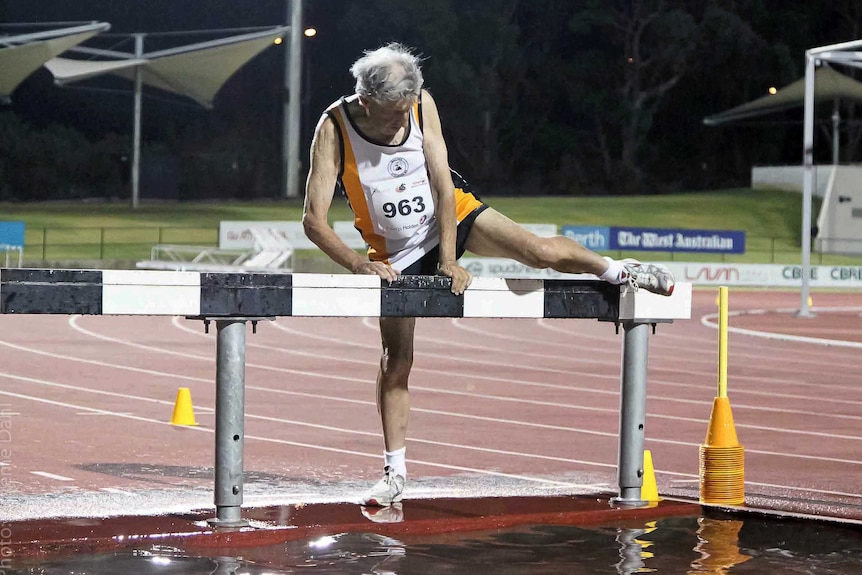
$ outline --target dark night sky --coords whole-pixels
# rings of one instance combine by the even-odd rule
[[[216,28],[242,26],[263,26],[286,22],[286,2],[281,0],[80,0],[73,2],[66,0],[38,0],[27,2],[19,0],[5,0],[0,6],[0,14],[5,22],[25,22],[99,20],[110,22],[114,33],[125,33]]]
[[[102,21],[111,23],[111,31],[86,42],[86,46],[130,52],[134,50],[133,41],[124,35],[139,32],[149,33],[273,26],[289,23],[289,1],[283,0],[0,0],[0,23]],[[285,48],[273,46],[256,57],[232,77],[217,96],[213,111],[208,111],[189,100],[145,88],[143,129],[145,137],[164,136],[164,131],[187,128],[189,122],[203,125],[222,122],[226,125],[239,114],[249,123],[267,126],[273,138],[278,139],[281,122]],[[71,125],[93,136],[109,131],[129,133],[131,129],[132,84],[121,80],[91,80],[75,85],[56,87],[50,74],[43,68],[32,75],[13,93],[11,109],[36,125],[53,122]],[[304,40],[304,51],[311,64],[304,76],[310,86],[305,87],[304,123],[313,125],[318,115],[327,104],[352,88],[347,68],[366,46],[348,48],[338,44],[337,19],[345,0],[304,0],[304,25],[318,28],[318,37]],[[144,46],[145,51],[204,41],[240,32],[208,35],[147,36]],[[5,33],[27,33],[41,28],[4,28]],[[119,90],[124,93],[93,91],[95,87]],[[310,127],[304,126],[303,148],[310,134]],[[326,74],[316,73],[323,62],[327,65]],[[162,120],[154,124],[152,117]]]

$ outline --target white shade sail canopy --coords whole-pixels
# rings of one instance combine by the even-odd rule
[[[0,36],[0,98],[8,99],[19,84],[49,60],[111,27],[106,23],[93,23],[91,24],[30,34],[10,36]]]
[[[56,83],[61,84],[68,82],[79,81],[109,73],[113,73],[125,69],[133,69],[146,61],[137,59],[98,62],[55,57],[43,64],[53,74]]]
[[[44,63],[58,84],[80,81],[106,74],[116,75],[133,81],[138,70],[145,85],[189,98],[210,109],[218,92],[236,71],[286,33],[290,27],[277,27],[269,30],[144,54],[137,58],[133,57],[117,60],[83,60],[64,58],[54,58]]]
[[[805,77],[800,79],[777,90],[775,94],[764,96],[721,113],[704,118],[703,123],[708,126],[713,126],[746,119],[793,108],[802,108],[805,102]],[[862,83],[827,66],[821,66],[816,69],[814,81],[814,91],[817,98],[827,101],[831,101],[835,99],[847,99],[857,101],[862,101]]]

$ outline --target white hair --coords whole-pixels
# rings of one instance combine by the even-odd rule
[[[391,102],[415,98],[419,96],[423,83],[423,78],[419,64],[420,60],[410,49],[398,43],[391,43],[372,51],[368,51],[351,66],[350,71],[356,80],[355,90],[357,94],[382,102]]]

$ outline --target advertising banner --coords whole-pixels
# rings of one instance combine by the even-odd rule
[[[0,246],[5,249],[16,249],[23,248],[25,241],[25,223],[21,221],[0,221]]]
[[[306,236],[301,221],[221,221],[219,225],[219,249],[252,249],[254,241],[250,230],[253,228],[273,230],[288,241],[296,249],[318,249]],[[356,249],[364,248],[365,244],[359,233],[353,226],[352,222],[334,222],[334,229],[341,239],[350,247]]]
[[[706,230],[587,226],[562,226],[562,234],[575,240],[593,251],[619,250],[626,251],[651,251],[741,254],[745,252],[745,232],[728,230]]]
[[[606,251],[610,249],[611,228],[599,226],[579,226],[567,225],[562,227],[562,235],[573,239],[585,247],[594,251]]]
[[[801,286],[802,266],[798,265],[766,264],[693,263],[666,262],[664,264],[671,270],[677,281],[691,282],[696,285],[713,286],[725,285],[736,286],[789,287],[794,288]],[[810,267],[810,287],[815,288],[862,288],[862,266],[817,265]]]
[[[678,282],[689,282],[696,286],[725,286],[778,287],[797,288],[801,286],[802,267],[798,265],[768,264],[658,262],[669,268]],[[475,276],[544,279],[596,279],[592,274],[565,274],[550,270],[540,270],[528,267],[513,260],[502,258],[463,257],[458,262]],[[810,283],[811,288],[837,288],[858,289],[862,288],[862,266],[818,265],[811,266]]]
[[[617,250],[629,250],[708,253],[741,254],[745,252],[745,232],[741,231],[646,228],[625,228],[613,227],[611,229],[610,248]]]

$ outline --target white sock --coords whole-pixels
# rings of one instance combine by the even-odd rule
[[[608,257],[603,258],[608,262],[609,266],[606,271],[599,276],[599,279],[614,284],[620,284],[624,282],[627,274],[626,270],[623,264],[620,262]]]
[[[406,471],[406,460],[405,456],[406,452],[406,446],[393,451],[384,451],[385,465],[393,468],[396,474],[400,475],[406,479],[407,472]]]

